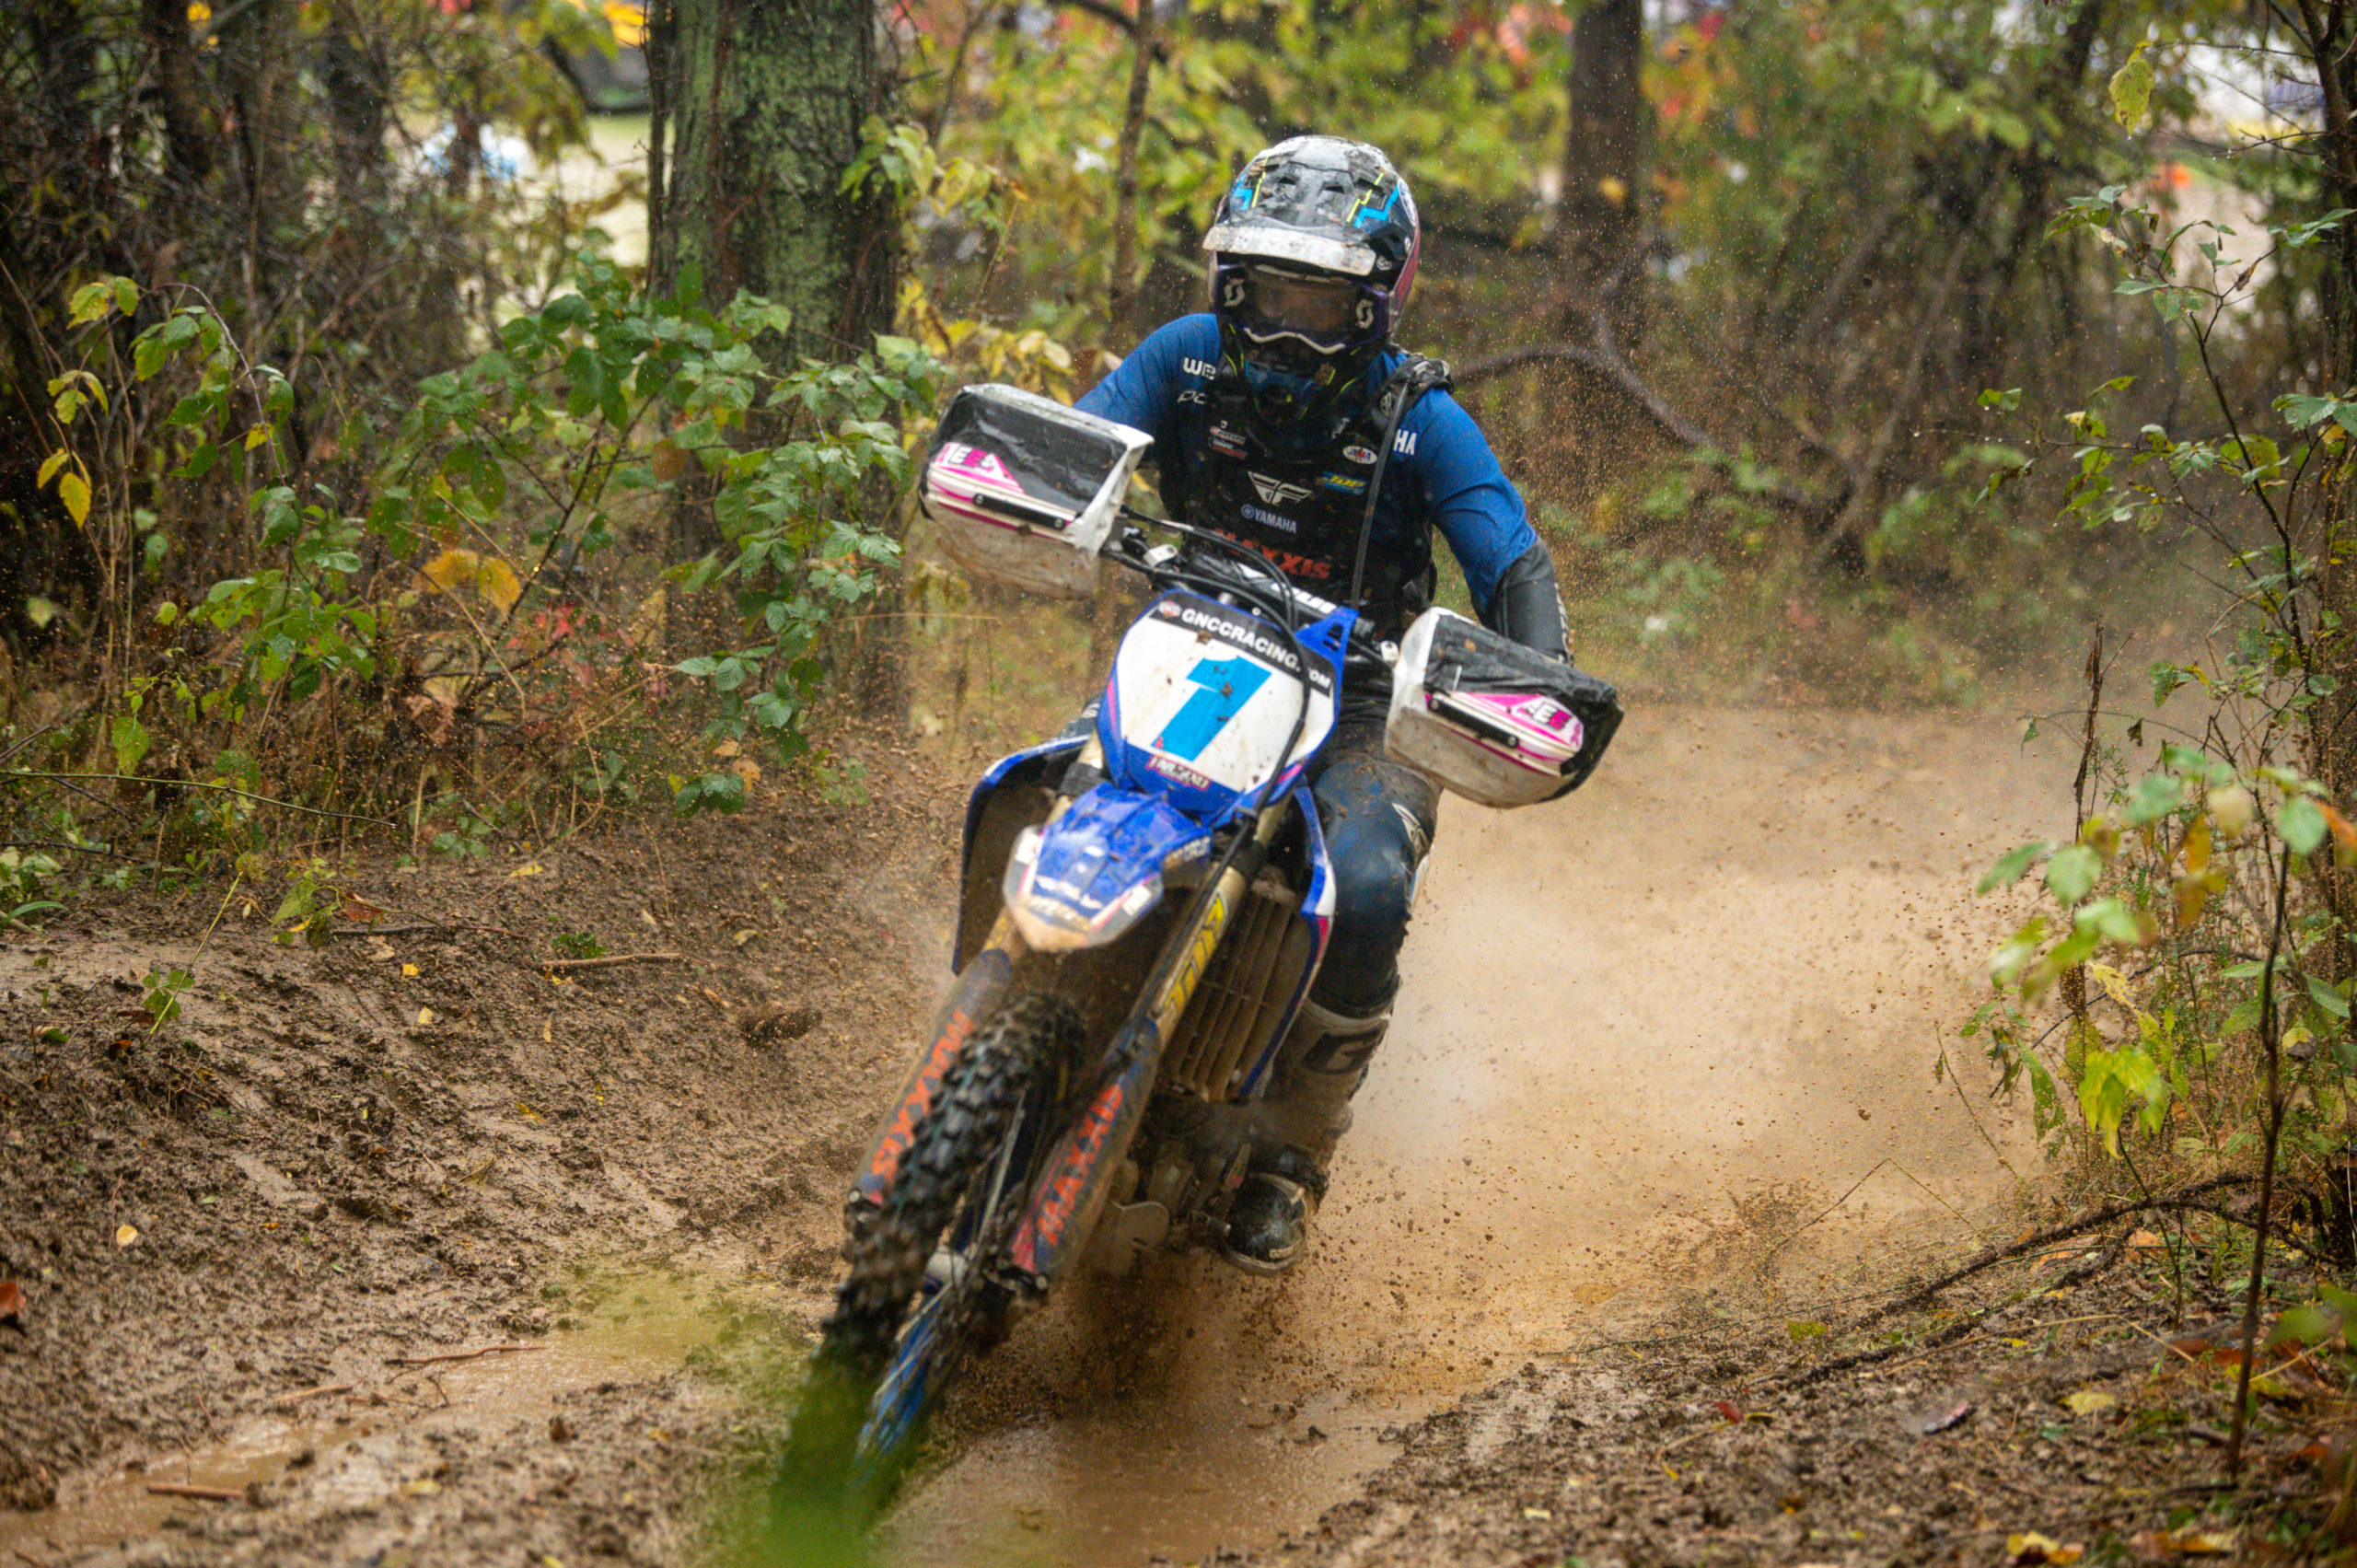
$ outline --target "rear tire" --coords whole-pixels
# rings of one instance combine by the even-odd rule
[[[821,1490],[861,1509],[881,1504],[923,1418],[988,1316],[975,1309],[996,1287],[988,1280],[1028,1195],[1028,1173],[1004,1160],[1010,1127],[1033,1088],[1076,1050],[1084,1035],[1080,1016],[1068,1002],[1043,993],[1010,996],[960,1051],[900,1164],[880,1209],[853,1232],[845,1247],[850,1268],[824,1326],[793,1427],[780,1490],[806,1502]],[[954,1246],[951,1274],[910,1320],[931,1262],[946,1237]]]

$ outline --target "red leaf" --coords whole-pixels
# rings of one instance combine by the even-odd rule
[[[1713,1407],[1728,1423],[1739,1423],[1743,1419],[1743,1413],[1737,1406],[1729,1400],[1720,1400],[1713,1402]]]
[[[0,1280],[0,1323],[19,1324],[25,1307],[25,1298],[19,1286],[14,1280]]]

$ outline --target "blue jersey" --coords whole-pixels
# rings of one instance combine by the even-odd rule
[[[1461,567],[1478,610],[1489,621],[1501,575],[1538,542],[1522,501],[1471,416],[1444,389],[1419,397],[1400,420],[1382,486],[1368,549],[1371,563],[1423,559],[1429,530],[1438,530]],[[1203,463],[1211,436],[1211,393],[1221,356],[1217,319],[1207,313],[1182,317],[1152,332],[1115,370],[1076,402],[1078,408],[1152,435],[1167,500],[1174,473]],[[1379,356],[1365,376],[1364,402],[1371,404],[1404,354],[1393,349]]]

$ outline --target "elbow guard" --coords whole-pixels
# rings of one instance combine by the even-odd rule
[[[1543,542],[1536,542],[1503,573],[1484,620],[1489,628],[1530,649],[1569,661],[1566,617],[1561,599],[1553,563]]]

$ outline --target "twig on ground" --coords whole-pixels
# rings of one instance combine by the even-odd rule
[[[538,1351],[545,1347],[537,1342],[494,1344],[463,1352],[447,1353],[420,1356],[403,1356],[388,1358],[388,1365],[415,1366],[466,1361],[494,1353]]]
[[[315,1397],[350,1392],[356,1387],[352,1382],[315,1386],[278,1396],[272,1400],[274,1407],[284,1408],[300,1403]]]
[[[1910,1340],[1842,1356],[1812,1368],[1784,1386],[1786,1390],[1798,1390],[1855,1367],[1875,1364],[1908,1352],[1944,1347],[1964,1340],[1997,1309],[1992,1307],[1964,1317],[1920,1340]],[[2126,1250],[2129,1232],[2121,1231],[2096,1259],[2058,1277],[2047,1289],[2047,1293],[2075,1287],[2112,1266]],[[2093,1314],[2033,1327],[2050,1328],[2117,1316],[2113,1314]],[[1873,1321],[1878,1314],[1872,1314],[1858,1326]]]
[[[1945,1289],[1988,1269],[2099,1227],[2124,1216],[2144,1211],[2162,1211],[2194,1206],[2189,1200],[2224,1188],[2249,1185],[2255,1179],[2247,1176],[2229,1174],[2208,1179],[2155,1197],[2109,1205],[2067,1224],[2032,1234],[2006,1246],[1983,1252],[1963,1265],[1874,1310],[1844,1331],[1854,1331],[1896,1313],[1922,1304]]]
[[[144,866],[156,866],[157,862],[110,849],[53,840],[9,840],[5,847],[19,849],[53,849],[76,854],[113,858]]]
[[[377,926],[360,924],[333,927],[329,933],[331,938],[352,938],[363,936],[385,936],[431,934],[451,935],[453,928],[438,924],[413,923],[395,926]]]
[[[148,1482],[145,1490],[151,1494],[225,1503],[245,1501],[243,1490],[167,1482]]]
[[[639,963],[682,963],[691,961],[679,953],[646,953],[601,956],[597,958],[536,960],[537,967],[552,971],[572,971],[598,969]]]
[[[397,824],[369,816],[311,807],[207,781],[134,775],[110,772],[84,772],[69,773],[28,770],[8,770],[2,777],[70,783],[76,781],[126,783],[213,791],[311,816],[366,823],[392,830]]]

